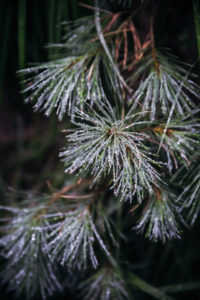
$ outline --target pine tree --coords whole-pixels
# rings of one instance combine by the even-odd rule
[[[34,110],[44,111],[47,117],[55,110],[59,120],[65,119],[69,124],[66,130],[66,146],[59,154],[64,164],[67,181],[61,189],[56,191],[50,186],[50,193],[27,192],[19,193],[20,201],[12,206],[1,206],[1,230],[3,234],[0,240],[1,254],[6,260],[6,266],[1,273],[3,283],[8,283],[8,288],[19,296],[26,295],[28,299],[49,299],[55,292],[64,290],[64,285],[61,274],[65,274],[65,279],[75,283],[72,288],[80,299],[108,300],[133,299],[133,287],[142,290],[158,299],[174,299],[163,291],[152,287],[134,274],[125,262],[131,258],[124,255],[122,244],[129,246],[129,237],[140,234],[152,241],[166,243],[170,240],[179,239],[185,227],[192,226],[199,215],[200,205],[199,199],[200,191],[199,145],[200,133],[198,101],[200,97],[200,89],[197,83],[196,75],[192,73],[192,67],[179,61],[168,49],[158,49],[154,37],[154,12],[150,1],[109,1],[123,8],[119,13],[109,10],[108,2],[95,0],[94,7],[86,6],[94,14],[64,24],[65,35],[59,44],[49,44],[54,54],[51,61],[33,66],[18,72],[22,79],[27,102],[34,102]],[[135,17],[148,5],[149,25],[145,38],[140,35],[140,30],[135,23]]]

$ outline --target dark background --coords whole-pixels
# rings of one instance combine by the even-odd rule
[[[50,180],[53,187],[59,187],[63,179],[63,167],[58,158],[58,153],[64,142],[63,135],[60,131],[67,126],[65,122],[59,123],[53,114],[48,120],[41,114],[33,112],[31,104],[25,104],[20,93],[21,88],[16,73],[18,69],[27,67],[29,62],[41,62],[46,61],[51,53],[43,46],[50,42],[58,42],[62,33],[62,29],[59,25],[61,21],[70,20],[92,13],[79,5],[77,0],[39,0],[15,0],[0,1],[0,35],[1,39],[0,54],[0,164],[0,204],[10,205],[15,200],[15,196],[6,196],[8,188],[11,187],[17,190],[28,189],[43,191],[47,189],[45,180]],[[162,286],[179,283],[190,282],[200,280],[200,240],[199,235],[200,223],[198,220],[193,229],[183,231],[182,240],[170,242],[165,245],[151,243],[142,237],[135,236],[130,254],[133,271],[147,281],[156,286]],[[188,63],[194,63],[197,58],[197,49],[192,1],[184,0],[176,0],[145,1],[149,2],[149,7],[145,8],[147,12],[152,9],[156,10],[155,33],[157,45],[172,48],[172,52]],[[196,291],[173,294],[175,299],[200,299],[200,294]],[[2,300],[11,299],[11,295],[5,291],[5,287],[1,287],[0,297]],[[136,299],[151,299],[149,295],[135,291]],[[54,299],[71,299],[67,290],[63,295],[56,295]],[[121,5],[107,4],[107,8],[119,10]],[[145,12],[139,19],[145,24]],[[82,1],[89,4],[93,6],[93,1]],[[19,43],[24,42],[25,47],[19,47]],[[195,72],[199,73],[199,67],[197,63]],[[24,16],[23,9],[26,5]],[[23,38],[23,29],[25,34]]]

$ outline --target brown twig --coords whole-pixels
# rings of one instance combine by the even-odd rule
[[[68,193],[68,192],[76,187],[85,186],[89,185],[91,183],[92,179],[90,178],[88,179],[83,180],[81,179],[79,180],[75,183],[65,187],[58,192],[56,192],[52,194],[52,198],[50,199],[50,203],[54,203],[55,202],[61,198],[62,198],[64,194]],[[75,195],[74,198],[76,197]]]
[[[119,58],[119,50],[121,42],[121,40],[117,37],[115,40],[115,56],[117,62]]]
[[[87,77],[87,82],[89,83],[91,79],[92,74],[94,67],[94,63],[92,63],[89,70]]]
[[[61,198],[62,198],[72,199],[77,198],[81,196],[76,196],[70,197],[70,194],[67,198],[67,195],[63,195],[65,194],[76,187],[82,186],[86,185],[86,186],[90,184],[92,180],[91,178],[87,179],[80,179],[75,183],[65,187],[58,192],[53,193],[51,198],[50,199],[50,205],[52,205],[54,209],[58,212],[57,208],[53,206],[53,204]],[[40,219],[48,210],[47,206],[38,213],[38,211],[35,216],[36,219]],[[47,184],[50,189],[51,191],[52,189],[52,187],[49,181],[47,181]]]
[[[154,186],[154,188],[156,195],[157,200],[160,201],[161,199],[162,192],[161,191],[157,186]]]
[[[94,193],[90,193],[92,194],[80,195],[64,195],[60,196],[60,198],[69,199],[83,199],[92,198],[97,194]]]
[[[129,24],[130,24],[130,28],[132,35],[134,43],[134,49],[135,53],[136,53],[141,50],[141,43],[138,32],[137,31],[137,30],[132,21],[130,21]]]
[[[128,50],[128,46],[127,33],[127,29],[125,26],[123,30],[124,44],[124,53],[123,64],[123,68],[125,68],[127,63]]]
[[[103,32],[106,32],[110,30],[113,25],[117,20],[121,14],[121,12],[114,14],[111,19],[110,21],[104,29]]]
[[[112,31],[104,34],[104,37],[106,37],[120,33],[123,33],[123,29],[119,29]],[[89,41],[93,42],[99,39],[99,37],[96,37],[92,39]],[[130,29],[127,29],[127,31],[130,31]]]
[[[105,14],[113,15],[113,13],[107,10],[95,7],[82,3],[79,2],[78,4],[83,7],[88,8],[86,9],[97,10],[100,12],[107,13]]]

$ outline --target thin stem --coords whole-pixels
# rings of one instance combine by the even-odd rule
[[[171,297],[166,294],[161,290],[160,289],[155,287],[151,285],[134,274],[130,273],[128,273],[128,277],[130,282],[131,283],[135,286],[141,290],[157,299],[162,300],[173,300],[175,299]]]
[[[88,8],[86,9],[97,10],[101,12],[104,13],[111,15],[113,15],[113,13],[107,10],[98,8],[99,7],[95,7],[82,3],[79,2],[78,4],[83,7]]]
[[[200,5],[199,0],[193,0],[193,3],[194,17],[196,29],[197,44],[198,50],[198,55],[200,60]]]
[[[61,190],[59,192],[53,193],[52,198],[50,200],[51,203],[53,203],[57,201],[58,200],[63,197],[64,193],[65,194],[76,187],[81,186],[86,186],[90,184],[92,180],[91,177],[90,179],[80,180],[79,181],[75,183],[65,187]],[[73,196],[73,198],[77,197],[78,196]]]
[[[79,180],[75,183],[65,187],[58,192],[53,193],[51,198],[50,199],[50,204],[52,205],[61,198],[66,198],[68,197],[63,195],[65,194],[76,187],[83,186],[81,185],[86,186],[90,184],[92,180],[91,178],[83,180],[81,179]],[[35,215],[36,219],[40,218],[42,216],[47,212],[48,208],[46,206],[40,213]],[[52,187],[49,181],[47,181],[47,187],[48,185],[50,191],[52,192]],[[70,196],[67,198],[72,199],[79,197],[80,199],[80,196],[76,196],[70,197]]]
[[[164,291],[162,292],[173,293],[187,291],[196,290],[200,290],[200,281],[196,282],[184,283],[173,285],[168,286],[160,287],[160,290]]]
[[[123,29],[117,29],[117,30],[109,32],[104,34],[104,37],[115,35],[120,34],[118,33],[123,33]],[[89,41],[93,42],[99,39],[99,37],[96,37],[92,39]],[[132,31],[129,29],[127,29],[127,32]]]
[[[72,11],[73,20],[76,20],[78,16],[78,14],[77,1],[73,0],[70,1],[71,5]]]
[[[48,26],[48,41],[49,43],[53,43],[54,41],[54,24],[55,20],[54,22],[55,6],[55,0],[51,0],[49,1],[48,2],[48,6],[47,4],[48,10],[47,9],[48,14],[48,18],[47,22]],[[48,52],[50,58],[52,54],[53,53],[52,48],[50,48],[49,47]]]
[[[8,50],[9,36],[11,27],[10,25],[11,21],[12,7],[10,7],[8,11],[7,9],[7,12],[4,24],[4,31],[3,42],[1,46],[0,57],[0,96],[0,106],[3,101],[3,86],[6,73],[6,68],[5,68],[7,60],[8,54],[7,48]]]
[[[56,16],[56,25],[55,40],[56,43],[60,43],[59,42],[61,38],[61,28],[62,14],[63,10],[64,12],[63,2],[58,2]],[[68,17],[66,17],[65,20],[68,20]],[[67,7],[66,7],[66,11],[67,11]],[[64,5],[66,6],[67,6],[68,5]]]
[[[19,0],[18,5],[18,52],[19,68],[21,68],[21,69],[25,67],[25,31],[26,13],[26,0]]]
[[[94,194],[90,193],[92,194],[80,195],[64,195],[60,196],[60,198],[69,199],[85,199],[92,198],[97,195],[93,193]]]
[[[122,217],[122,211],[123,205],[122,201],[119,201],[117,209],[117,216],[116,225],[120,233],[122,230],[122,224],[123,226]],[[119,246],[120,247],[116,247],[116,260],[119,261],[120,261],[120,254],[121,250],[120,243],[121,237],[119,233],[117,237],[117,242]]]

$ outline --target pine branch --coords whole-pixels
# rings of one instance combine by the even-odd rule
[[[169,115],[172,106],[174,105],[173,114],[186,116],[196,107],[195,103],[192,99],[193,96],[199,99],[199,87],[190,79],[184,77],[189,73],[170,53],[162,54],[156,50],[156,62],[155,59],[155,55],[147,55],[139,62],[135,71],[128,79],[130,85],[140,78],[140,83],[130,102],[130,103],[134,103],[132,110],[139,104],[142,105],[142,111],[150,111],[150,120],[158,119],[163,116],[165,117]],[[180,89],[179,94],[177,98],[177,91]],[[176,98],[176,102],[174,102]]]
[[[140,127],[144,125],[146,126],[146,122],[139,119],[140,114],[129,115],[122,120],[118,119],[115,112],[110,105],[102,100],[102,104],[99,108],[100,114],[89,108],[89,110],[84,112],[77,110],[73,123],[79,127],[73,133],[67,136],[69,145],[67,149],[60,153],[66,166],[66,173],[72,173],[79,170],[79,175],[84,177],[90,175],[94,175],[94,182],[97,182],[106,176],[112,175],[112,187],[116,195],[120,194],[122,199],[132,201],[133,196],[136,195],[141,203],[145,190],[153,193],[152,185],[156,185],[160,179],[159,174],[154,167],[160,164],[152,158],[148,148],[145,146],[144,142],[147,136],[139,131]]]
[[[200,160],[199,155],[197,156],[195,155],[194,159],[193,157],[193,162],[187,172],[183,171],[184,172],[182,176],[183,178],[181,183],[184,187],[183,191],[180,195],[178,199],[179,202],[181,202],[182,209],[186,208],[188,210],[189,208],[189,212],[187,218],[187,219],[191,225],[192,226],[195,222],[198,216],[199,216],[200,208]],[[199,150],[197,150],[197,153],[199,153]]]
[[[168,240],[176,239],[180,239],[180,233],[179,224],[180,222],[184,223],[183,218],[179,215],[180,207],[176,204],[177,196],[171,192],[170,188],[166,189],[162,188],[158,189],[156,186],[154,190],[154,195],[147,198],[147,202],[142,213],[140,220],[138,221],[138,225],[133,228],[138,233],[143,234],[151,240],[155,242],[161,240],[164,244]]]
[[[197,282],[181,283],[173,285],[171,285],[158,288],[164,292],[170,293],[185,292],[183,291],[199,290],[200,288],[200,283],[198,280]]]
[[[167,161],[167,166],[171,174],[173,168],[173,164],[176,169],[184,163],[187,168],[190,165],[194,151],[197,151],[199,144],[200,139],[199,128],[200,127],[199,123],[199,119],[193,116],[199,111],[195,110],[185,117],[176,117],[171,120],[168,124],[159,124],[152,128],[152,131],[158,140],[159,148],[162,142],[162,150],[166,151]]]
[[[94,299],[95,300],[105,300],[103,299],[111,300],[118,299],[116,300],[130,299],[128,294],[126,290],[125,284],[123,280],[116,269],[115,269],[109,265],[102,267],[97,273],[96,273],[84,282],[82,283],[80,287],[82,291],[81,293],[83,297],[84,300]]]
[[[7,259],[7,267],[1,272],[2,282],[3,284],[8,283],[8,290],[15,291],[16,295],[20,296],[25,293],[28,298],[26,299],[35,299],[36,294],[40,293],[42,299],[46,299],[58,290],[63,290],[58,279],[58,273],[56,264],[52,263],[44,251],[44,248],[47,242],[47,236],[45,232],[42,228],[39,220],[37,220],[37,215],[43,211],[44,206],[38,203],[37,207],[24,209],[9,207],[0,207],[0,209],[13,214],[8,223],[9,224],[0,229],[8,233],[0,239],[0,245],[2,249],[0,254]]]
[[[55,108],[61,121],[68,108],[68,114],[72,114],[75,107],[82,109],[88,99],[91,105],[100,99],[104,91],[102,84],[102,74],[106,79],[107,83],[113,91],[117,100],[119,97],[119,92],[120,85],[118,77],[115,71],[115,66],[110,62],[110,58],[104,52],[101,44],[96,34],[96,30],[93,18],[86,17],[73,23],[69,22],[66,25],[66,33],[61,44],[49,45],[50,48],[54,48],[57,52],[56,59],[46,63],[36,65],[36,66],[19,71],[18,74],[23,78],[26,73],[30,76],[23,83],[27,86],[22,92],[31,94],[26,98],[26,102],[35,101],[34,109],[44,111],[48,117]],[[103,16],[103,26],[106,27],[109,23],[109,16]],[[103,66],[103,72],[100,72],[100,65]]]
[[[104,10],[105,2],[95,1],[95,7],[82,5],[94,11],[94,16],[85,17],[75,21],[64,23],[65,33],[61,43],[48,45],[50,53],[55,53],[55,57],[51,61],[33,66],[18,72],[22,79],[29,75],[22,83],[26,86],[23,92],[30,95],[25,100],[34,102],[34,109],[44,111],[48,117],[55,108],[60,121],[68,114],[75,128],[66,129],[67,135],[67,145],[60,154],[65,166],[65,173],[78,175],[78,181],[55,192],[49,183],[50,194],[39,195],[33,194],[24,194],[17,207],[0,206],[0,212],[5,216],[0,219],[2,235],[0,239],[0,255],[7,260],[7,266],[1,273],[3,283],[7,283],[10,289],[22,298],[23,293],[32,300],[39,294],[43,299],[47,299],[57,290],[62,290],[58,274],[58,264],[69,274],[77,276],[76,272],[82,274],[97,269],[95,273],[80,285],[82,299],[118,300],[129,299],[128,284],[158,299],[173,300],[166,292],[171,292],[170,287],[156,288],[129,272],[125,281],[118,265],[121,258],[120,237],[128,204],[119,207],[116,197],[134,204],[129,213],[138,213],[139,219],[133,229],[153,241],[165,243],[169,240],[181,238],[181,225],[187,225],[182,214],[189,209],[187,220],[192,226],[200,212],[200,173],[198,153],[200,137],[197,101],[200,97],[200,88],[193,80],[196,75],[190,74],[191,68],[180,62],[168,52],[158,51],[155,45],[152,16],[149,33],[144,39],[135,26],[133,17],[138,11],[124,11],[115,13]],[[116,5],[128,8],[137,4],[135,0],[109,0],[111,8]],[[169,183],[166,178],[170,175],[174,175]],[[116,261],[112,254],[117,252]],[[141,4],[145,1],[137,1]],[[115,193],[109,192],[109,188]]]
[[[83,206],[72,211],[65,213],[61,213],[50,215],[46,215],[46,220],[49,224],[45,227],[49,234],[48,238],[49,242],[45,250],[49,253],[51,260],[60,262],[61,266],[67,266],[68,270],[75,269],[86,269],[89,267],[88,260],[93,267],[93,268],[97,268],[98,264],[97,256],[95,255],[94,244],[96,240],[103,251],[104,251],[107,256],[111,255],[98,232],[91,215],[88,207]]]
[[[68,273],[76,269],[82,270],[92,268],[97,268],[99,262],[96,253],[97,244],[110,262],[115,263],[106,244],[103,240],[105,235],[110,239],[115,247],[118,246],[111,227],[107,214],[98,206],[98,211],[93,204],[94,198],[83,197],[79,203],[79,196],[72,193],[73,189],[78,186],[75,184],[64,188],[59,192],[49,195],[38,195],[21,194],[29,200],[22,201],[20,207],[12,207],[0,206],[0,211],[9,214],[0,220],[4,225],[0,228],[4,235],[0,238],[1,256],[5,257],[7,261],[7,266],[1,273],[3,283],[9,283],[9,290],[14,290],[18,296],[25,292],[31,299],[35,299],[36,294],[40,293],[43,299],[46,299],[56,291],[61,289],[61,285],[58,280],[57,267],[57,262],[66,267]],[[68,203],[63,202],[63,196],[74,196],[67,199]],[[94,215],[97,222],[94,224]],[[71,192],[72,195],[65,194]]]

